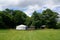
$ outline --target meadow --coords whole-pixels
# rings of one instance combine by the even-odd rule
[[[5,30],[1,29],[0,32],[0,40],[60,40],[60,29],[49,29],[37,30],[27,30],[23,31],[10,29],[9,30]]]

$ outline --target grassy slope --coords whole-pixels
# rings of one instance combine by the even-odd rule
[[[60,40],[60,30],[55,30],[49,29],[51,30],[47,29],[49,30],[40,30],[28,31],[23,31],[11,30],[0,30],[0,40]]]

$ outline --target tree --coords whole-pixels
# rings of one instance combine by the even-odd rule
[[[32,17],[32,24],[31,25],[35,26],[35,29],[39,29],[42,24],[42,18],[40,13],[38,13],[35,11],[32,16],[31,19]]]
[[[27,16],[25,23],[28,27],[30,27],[32,22],[31,17],[29,17]]]
[[[13,13],[9,10],[11,9],[4,9],[6,10],[2,11],[4,15],[2,16],[3,20],[3,21],[5,24],[6,28],[14,28],[14,24],[12,20],[13,19],[13,15],[10,13]]]
[[[57,21],[56,18],[58,18],[58,13],[51,11],[53,10],[47,9],[42,12],[42,13],[44,17],[44,19],[46,23],[47,26],[48,24],[48,28],[56,28]]]
[[[4,26],[3,18],[2,20],[2,15],[3,15],[1,11],[0,12],[0,29],[2,28],[6,28]]]
[[[56,25],[58,26],[55,28],[60,29],[60,23],[59,21]]]
[[[2,11],[0,11],[0,25],[1,27],[0,28],[16,28],[16,25],[24,24],[24,23],[26,20],[27,15],[23,12],[19,10],[14,10],[6,9]]]
[[[15,10],[14,13],[15,13],[14,16],[14,20],[16,23],[16,25],[24,24],[25,20],[26,22],[27,15],[23,12],[19,10]]]
[[[43,25],[47,25],[48,27],[46,28],[55,28],[59,28],[59,25],[60,24],[57,24],[58,13],[51,11],[53,10],[47,9],[42,12],[43,13],[39,13],[35,11],[34,11],[31,17],[29,17],[23,12],[19,10],[16,10],[6,9],[2,11],[0,11],[0,28],[5,28],[3,29],[10,28],[16,28],[17,25],[24,24],[30,27],[30,26],[34,26],[36,30],[37,29],[38,29]],[[58,26],[58,27],[56,26],[58,25]]]

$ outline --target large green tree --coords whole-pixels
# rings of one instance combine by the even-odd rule
[[[32,22],[32,21],[31,17],[29,17],[27,16],[25,23],[28,27],[30,27]]]
[[[30,25],[35,26],[35,29],[41,28],[40,27],[42,24],[42,14],[38,13],[35,11],[34,10],[34,14],[33,12],[31,19],[32,17],[32,24]]]
[[[16,10],[6,9],[0,12],[0,25],[1,27],[0,28],[16,28],[17,25],[24,24],[24,23],[26,20],[27,15],[23,12],[19,10]]]
[[[48,28],[56,28],[57,20],[56,20],[58,17],[58,13],[51,11],[53,10],[47,9],[42,12],[42,13],[46,23],[44,24],[48,25]]]
[[[16,25],[24,24],[25,20],[26,22],[27,15],[23,12],[19,10],[15,10],[14,13],[15,13],[14,16],[14,20],[16,23]]]
[[[16,10],[6,9],[2,11],[0,11],[0,28],[16,28],[17,25],[24,24],[28,26],[35,26],[35,29],[37,29],[41,27],[43,25],[47,25],[47,28],[57,28],[57,24],[56,26],[57,23],[57,20],[56,20],[58,17],[58,13],[54,12],[53,11],[49,9],[43,10],[43,12],[41,13],[37,13],[39,12],[34,11],[31,17],[29,17],[23,12],[19,10]],[[59,25],[59,24],[58,23],[58,25]]]

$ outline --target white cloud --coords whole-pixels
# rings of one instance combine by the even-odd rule
[[[0,4],[0,10],[3,10],[2,6]]]
[[[55,5],[52,10],[60,14],[60,5]]]
[[[19,0],[1,0],[0,3],[1,4],[5,6],[13,5],[17,5],[19,2]]]
[[[6,9],[5,8],[10,8],[11,7],[12,8],[12,7],[15,7],[18,8],[22,10],[22,9],[26,9],[26,10],[23,10],[27,15],[31,16],[33,11],[34,12],[35,10],[38,10],[41,9],[41,10],[45,10],[46,8],[49,8],[52,9],[52,10],[55,9],[55,11],[59,12],[60,13],[59,11],[57,11],[58,10],[57,7],[59,5],[60,8],[60,0],[0,0],[0,10]],[[27,8],[27,9],[26,8]],[[56,9],[55,9],[56,8]],[[59,10],[60,10],[60,9]]]
[[[0,0],[0,4],[1,10],[14,6],[17,6],[19,4],[19,0]]]
[[[40,6],[36,4],[37,5],[32,5],[31,7],[31,5],[26,8],[28,9],[24,11],[27,15],[31,16],[32,14],[35,10],[39,10],[40,8]]]
[[[32,12],[34,12],[35,11],[35,8],[37,10],[38,9],[38,10],[41,9],[41,10],[45,10],[45,9],[50,8],[52,11],[53,9],[57,10],[57,9],[55,9],[57,6],[59,6],[59,4],[55,4],[60,1],[59,0],[56,2],[56,0],[54,1],[54,0],[46,0],[44,1],[44,0],[37,0],[37,1],[35,1],[33,0],[33,2],[32,2],[32,0],[30,0],[30,2],[32,2],[30,5],[28,5],[29,6],[29,8],[27,8],[27,10],[24,12],[30,16],[31,16]],[[35,6],[34,5],[38,4],[38,6],[37,7]],[[29,1],[27,3],[30,4],[28,3]],[[32,3],[34,3],[32,4]],[[58,12],[56,11],[56,12]],[[34,4],[34,5],[33,5]]]

